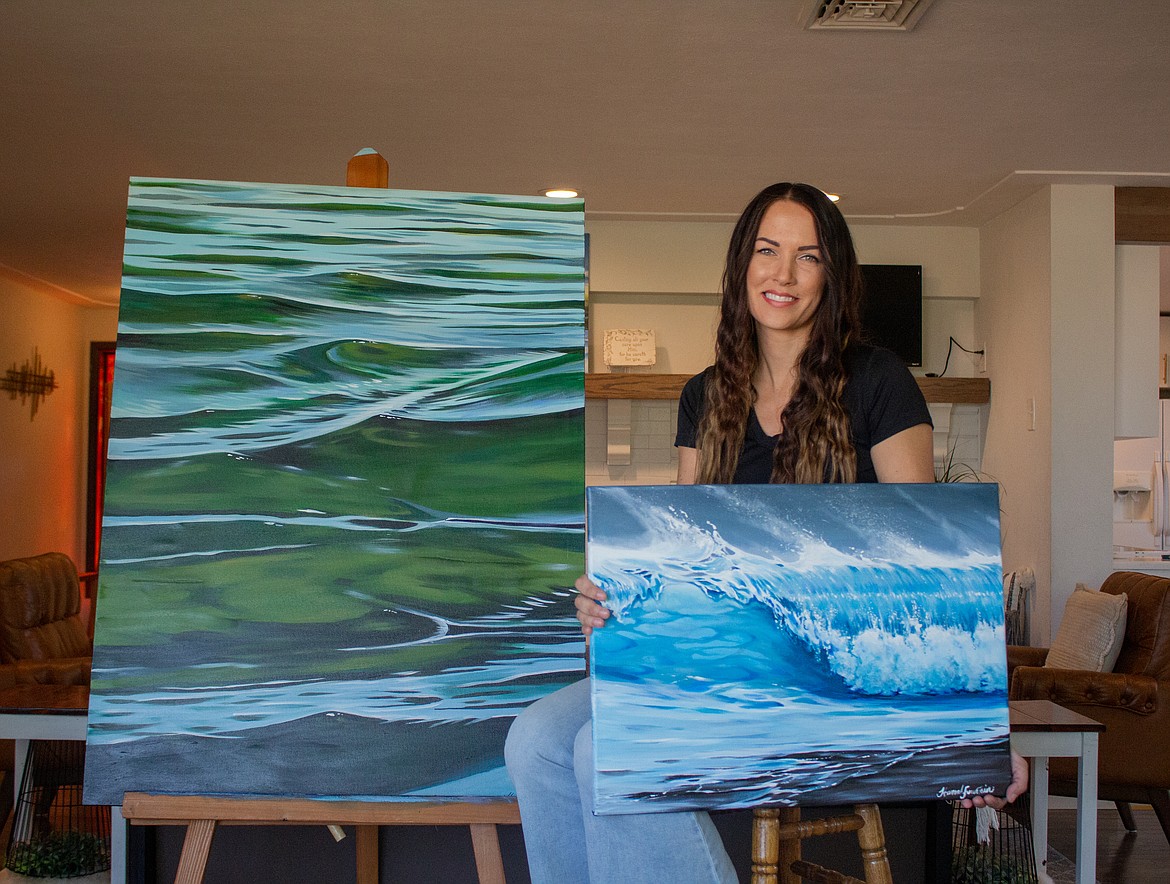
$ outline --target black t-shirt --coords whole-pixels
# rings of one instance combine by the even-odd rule
[[[857,457],[857,482],[870,483],[878,481],[869,451],[873,446],[902,431],[918,424],[932,424],[928,408],[916,381],[898,357],[890,351],[860,343],[845,350],[844,363],[848,377],[843,392],[843,405],[850,418],[850,433]],[[760,425],[754,409],[750,411],[744,444],[733,480],[737,484],[765,484],[770,481],[774,450],[779,437],[767,435]],[[675,446],[695,448],[697,430],[703,408],[705,385],[714,368],[708,368],[688,381],[680,398]]]

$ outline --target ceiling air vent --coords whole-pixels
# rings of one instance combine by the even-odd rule
[[[864,29],[910,31],[933,0],[813,0],[807,4],[801,18],[805,29]]]

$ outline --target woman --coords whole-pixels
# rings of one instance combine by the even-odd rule
[[[837,207],[819,190],[806,184],[775,184],[761,191],[747,206],[735,226],[728,249],[714,365],[688,382],[679,401],[678,483],[934,482],[932,428],[922,392],[896,356],[858,341],[861,276],[849,230]],[[701,812],[595,816],[590,812],[593,767],[587,679],[537,701],[516,719],[506,743],[506,762],[517,790],[533,882],[736,882],[735,872],[709,816]],[[609,618],[604,591],[582,575],[577,581],[576,610],[586,639]]]

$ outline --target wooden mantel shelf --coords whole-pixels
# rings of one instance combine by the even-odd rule
[[[602,373],[585,375],[585,394],[587,399],[677,400],[684,385],[691,375],[682,374],[616,373]],[[983,405],[990,403],[990,381],[986,378],[933,378],[917,377],[917,381],[928,403],[973,404]]]

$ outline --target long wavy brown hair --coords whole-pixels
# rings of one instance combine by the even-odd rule
[[[849,229],[838,208],[818,189],[804,183],[778,183],[765,188],[749,203],[737,221],[727,250],[714,369],[706,385],[704,409],[697,433],[698,483],[730,483],[734,476],[749,417],[757,395],[752,381],[760,361],[756,325],[749,309],[746,280],[762,218],[769,207],[778,200],[790,200],[808,209],[813,216],[825,274],[824,290],[812,322],[809,339],[797,363],[797,379],[791,399],[781,414],[782,433],[775,451],[771,481],[777,483],[855,482],[856,454],[850,438],[849,418],[841,402],[847,375],[843,363],[844,348],[858,336],[862,279]]]

